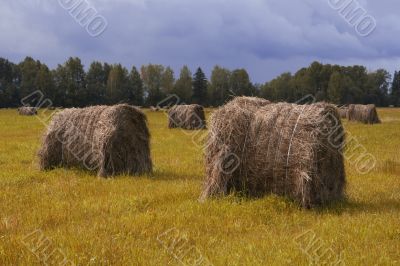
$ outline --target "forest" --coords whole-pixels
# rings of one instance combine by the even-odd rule
[[[134,66],[129,70],[121,64],[111,64],[95,61],[86,70],[80,58],[72,57],[54,69],[50,69],[47,65],[30,57],[26,57],[21,63],[14,63],[4,58],[0,58],[0,108],[11,108],[21,106],[21,99],[39,90],[58,107],[81,107],[95,105],[110,105],[120,103],[127,103],[139,106],[155,106],[169,95],[177,95],[182,103],[195,103],[207,106],[219,106],[236,96],[257,96],[273,101],[295,102],[307,95],[312,95],[319,101],[324,101],[342,105],[353,103],[368,104],[375,104],[380,107],[389,106],[400,106],[400,72],[395,71],[393,75],[383,68],[372,72],[365,67],[360,65],[348,66],[325,64],[314,62],[309,66],[299,70],[294,74],[287,72],[263,84],[253,83],[247,69],[236,69],[232,70],[219,66],[214,66],[209,79],[200,67],[194,72],[184,65],[177,76],[171,67],[157,64],[148,64],[138,68]]]

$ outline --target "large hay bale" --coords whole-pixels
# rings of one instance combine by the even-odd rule
[[[30,116],[38,115],[37,114],[37,108],[33,107],[21,107],[17,109],[19,110],[18,111],[19,115]]]
[[[356,121],[361,122],[365,124],[376,124],[381,123],[380,119],[379,119],[377,111],[375,105],[371,104],[369,105],[365,105],[353,104],[351,105],[350,105],[347,113],[347,117],[349,121]]]
[[[323,103],[310,105],[299,105],[284,103],[270,104],[260,107],[253,105],[240,105],[240,101],[236,100],[227,104],[212,115],[209,135],[206,150],[206,168],[207,176],[202,195],[203,199],[211,196],[224,195],[232,191],[243,192],[251,196],[259,196],[270,193],[286,196],[299,202],[301,206],[308,208],[342,198],[345,184],[345,175],[343,157],[341,150],[344,140],[344,130],[335,106]]]
[[[204,109],[201,105],[193,104],[191,105],[176,105],[168,110],[169,124],[169,128],[181,128],[190,130],[201,129],[206,129],[206,123]]]
[[[99,176],[106,177],[121,174],[140,174],[147,173],[152,171],[152,163],[150,155],[150,146],[149,142],[150,136],[145,115],[138,109],[128,105],[123,104],[112,106],[97,106],[80,109],[66,109],[56,114],[53,118],[44,137],[43,143],[39,154],[40,168],[43,170],[51,169],[57,167],[84,167],[90,170],[96,170]]]

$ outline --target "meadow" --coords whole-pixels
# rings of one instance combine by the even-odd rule
[[[45,126],[35,117],[18,116],[15,109],[3,109],[0,113],[0,265],[51,265],[49,246],[63,256],[70,265],[185,265],[251,265],[308,265],[312,264],[363,265],[400,265],[400,109],[378,109],[383,124],[373,126],[344,122],[346,130],[353,136],[378,160],[373,170],[367,174],[360,174],[350,162],[346,161],[347,185],[346,192],[347,200],[321,208],[306,210],[300,208],[290,200],[272,195],[256,199],[235,195],[202,203],[198,201],[205,175],[201,137],[206,131],[189,132],[178,129],[171,130],[167,128],[167,118],[164,113],[146,111],[152,136],[151,145],[154,173],[148,176],[120,176],[108,179],[97,178],[95,174],[79,169],[60,169],[44,172],[38,171],[36,155]],[[38,244],[28,238],[38,233],[50,244],[33,251],[29,244]]]

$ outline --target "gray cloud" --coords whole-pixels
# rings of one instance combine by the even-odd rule
[[[70,56],[80,56],[87,66],[92,60],[100,60],[112,63],[120,62],[128,67],[151,63],[159,63],[172,66],[177,72],[183,64],[187,64],[193,69],[199,65],[209,72],[217,64],[230,68],[243,67],[248,69],[255,82],[263,82],[285,71],[294,71],[314,60],[318,60],[327,63],[354,64],[364,64],[372,70],[382,67],[392,71],[400,66],[400,48],[397,43],[397,37],[400,32],[400,18],[396,13],[400,5],[396,0],[375,1],[371,0],[358,0],[361,4],[377,21],[377,29],[369,37],[360,37],[335,10],[331,9],[327,0],[316,1],[312,0],[297,1],[285,0],[160,0],[116,0],[112,1],[100,0],[89,2],[108,20],[108,28],[101,36],[93,38],[54,0],[9,1],[3,0],[0,15],[1,40],[0,44],[1,56],[17,62],[29,55],[44,61],[53,67],[63,62]]]

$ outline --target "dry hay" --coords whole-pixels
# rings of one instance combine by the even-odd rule
[[[350,105],[348,110],[347,117],[350,121],[356,121],[361,122],[365,124],[377,124],[381,123],[380,119],[379,119],[377,111],[375,105],[371,104],[369,105],[365,105],[353,104],[351,105]]]
[[[67,109],[56,114],[53,118],[44,137],[43,143],[39,153],[40,169],[46,170],[58,167],[84,167],[89,170],[96,170],[99,176],[106,177],[121,174],[140,174],[152,172],[152,163],[150,155],[150,146],[149,142],[150,136],[145,115],[138,109],[128,105],[122,104],[113,106],[97,106],[80,109],[75,108]]]
[[[344,119],[347,118],[348,108],[349,107],[341,106],[343,107],[339,107],[338,110],[340,118]]]
[[[191,105],[176,105],[168,110],[169,124],[169,128],[181,128],[190,130],[201,129],[206,129],[206,123],[204,109],[201,105],[193,104]]]
[[[265,99],[256,97],[249,97],[244,96],[240,97],[237,97],[235,98],[231,101],[228,103],[233,104],[239,106],[243,106],[245,107],[249,105],[252,106],[257,107],[261,107],[271,103],[271,102]]]
[[[18,108],[18,111],[19,115],[30,116],[37,115],[38,111],[37,113],[37,108],[33,107],[22,107]]]
[[[224,195],[232,191],[242,192],[252,196],[260,196],[270,193],[286,196],[296,201],[302,206],[307,208],[343,198],[345,183],[345,175],[343,157],[341,150],[344,143],[344,130],[335,106],[323,103],[308,105],[298,105],[285,103],[267,104],[261,108],[254,104],[240,105],[244,101],[236,99],[218,110],[212,115],[209,135],[206,148],[206,167],[207,177],[201,198]]]

